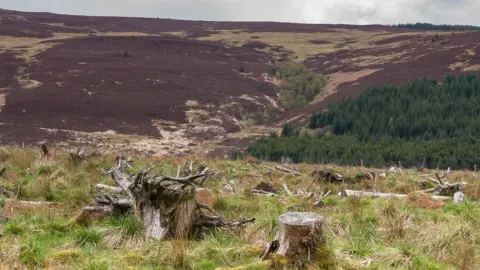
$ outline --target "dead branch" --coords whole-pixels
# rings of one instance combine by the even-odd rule
[[[237,187],[234,182],[235,181],[227,178],[223,178],[224,181],[228,183],[227,184],[224,188],[225,190],[229,190],[229,192],[233,192],[236,193],[237,191]]]
[[[293,196],[293,193],[291,192],[286,184],[284,184],[282,185],[285,190],[289,196]]]
[[[261,190],[256,189],[252,189],[252,193],[255,195],[264,195],[270,196],[272,197],[277,195],[274,193],[268,192]]]
[[[458,182],[453,184],[451,184],[445,181],[443,181],[447,179],[446,178],[447,173],[443,174],[443,177],[438,175],[438,173],[435,173],[437,179],[432,178],[427,175],[421,175],[424,177],[428,180],[437,185],[433,188],[423,190],[422,191],[426,193],[432,193],[443,196],[452,196],[457,192],[464,186],[463,184]]]
[[[437,174],[439,173],[435,173],[436,176],[439,182],[439,184],[443,186],[444,185],[439,175]]]
[[[319,197],[313,204],[313,206],[318,207],[323,207],[325,204],[323,200],[328,197],[331,193],[333,191],[329,190],[325,195],[323,191],[322,193]]]
[[[272,172],[275,171],[283,173],[287,173],[288,172],[278,170],[275,168],[265,165],[263,165],[264,167],[268,169]]]
[[[255,218],[246,219],[242,219],[230,221],[227,221],[222,218],[218,216],[209,216],[204,214],[200,212],[201,213],[198,213],[197,217],[193,225],[196,227],[205,228],[212,228],[233,227],[240,226],[249,223],[255,222]]]
[[[291,174],[296,175],[296,176],[303,175],[303,174],[299,172],[292,169],[289,169],[289,168],[278,165],[277,164],[276,168],[279,172],[280,171]]]
[[[102,191],[107,191],[117,193],[123,193],[123,189],[119,187],[117,187],[109,186],[101,184],[97,184],[96,187],[97,190]]]

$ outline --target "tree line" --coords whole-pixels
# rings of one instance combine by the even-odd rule
[[[418,23],[413,23],[397,24],[391,25],[392,27],[401,28],[411,29],[422,30],[433,30],[448,31],[452,31],[473,30],[480,30],[480,26],[470,25],[454,25],[442,24],[438,25],[429,23],[424,23],[416,22]]]
[[[312,114],[307,131],[296,129],[286,124],[280,135],[273,134],[261,139],[250,146],[247,151],[249,155],[266,160],[279,161],[282,156],[290,158],[296,162],[309,162],[318,163],[324,160],[333,160],[337,163],[344,164],[353,159],[362,159],[370,161],[364,165],[381,166],[400,162],[405,166],[471,168],[476,164],[480,164],[480,120],[480,79],[477,75],[459,76],[460,77],[447,76],[441,84],[432,79],[424,78],[405,85],[392,85],[369,89],[357,98],[351,98],[330,105],[328,110]]]

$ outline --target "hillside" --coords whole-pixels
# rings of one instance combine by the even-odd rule
[[[114,185],[112,178],[102,173],[102,169],[109,169],[115,162],[114,156],[99,156],[74,164],[67,153],[60,152],[46,159],[38,149],[2,147],[0,151],[2,166],[0,189],[0,269],[7,269],[271,269],[301,269],[280,258],[261,260],[265,244],[273,239],[280,215],[289,211],[307,211],[324,216],[325,247],[318,251],[322,259],[312,262],[309,269],[478,269],[480,252],[479,246],[480,188],[477,173],[466,171],[409,170],[396,168],[389,170],[327,165],[317,166],[303,164],[295,165],[280,164],[298,170],[302,175],[290,174],[273,169],[277,164],[259,162],[255,160],[237,161],[193,159],[215,171],[216,178],[204,183],[209,195],[195,198],[208,204],[216,215],[227,218],[256,218],[254,222],[241,227],[212,229],[203,232],[200,237],[187,239],[145,240],[145,227],[132,213],[83,223],[79,218],[82,207],[93,203],[101,191],[95,184]],[[449,199],[442,201],[422,197],[419,191],[433,187],[435,173],[446,182],[463,184],[467,200],[460,204],[455,204]],[[156,164],[153,174],[176,175],[179,167],[188,159],[172,158],[143,158],[133,157],[129,173],[136,173],[149,164]],[[361,198],[353,196],[339,197],[337,193],[350,189],[408,194],[405,198]],[[340,183],[319,176],[318,172],[330,172],[343,175],[345,183]],[[254,193],[252,189],[263,187],[267,194]],[[318,202],[318,197],[326,193],[325,197]],[[310,191],[315,195],[306,196]]]
[[[0,64],[3,71],[0,78],[1,102],[0,123],[0,142],[4,144],[30,145],[43,141],[55,143],[60,147],[89,144],[103,150],[114,149],[154,155],[201,154],[221,155],[235,148],[244,147],[254,138],[289,121],[296,125],[306,125],[311,113],[327,108],[328,104],[350,96],[356,96],[371,86],[410,81],[427,75],[439,79],[448,74],[458,74],[478,70],[480,65],[477,43],[480,33],[469,31],[444,32],[415,30],[373,25],[367,26],[337,25],[310,25],[264,22],[222,22],[184,21],[164,19],[72,16],[43,13],[31,13],[0,10]],[[276,88],[279,82],[268,75],[277,62],[297,59],[316,72],[327,76],[328,82],[322,94],[304,107],[284,111],[278,107]],[[253,116],[273,108],[276,112],[267,116],[262,125],[251,124]]]

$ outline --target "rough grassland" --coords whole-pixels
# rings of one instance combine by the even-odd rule
[[[217,199],[215,209],[219,214],[229,218],[256,217],[257,221],[243,229],[221,230],[207,234],[202,241],[172,241],[156,242],[143,239],[142,227],[132,216],[100,222],[87,227],[64,226],[83,206],[91,201],[95,183],[113,184],[111,178],[101,175],[99,167],[108,168],[113,164],[114,156],[98,157],[78,166],[69,163],[68,156],[61,153],[53,160],[43,161],[36,149],[0,148],[0,158],[7,171],[0,181],[0,185],[18,196],[22,200],[50,200],[60,203],[53,208],[22,209],[19,205],[4,198],[0,199],[5,215],[13,217],[10,221],[0,225],[0,269],[172,269],[212,269],[245,266],[237,269],[268,269],[258,258],[262,251],[262,245],[271,240],[277,225],[277,217],[292,207],[297,211],[312,211],[326,216],[327,251],[331,254],[332,269],[478,269],[480,265],[480,204],[477,200],[480,196],[479,175],[466,171],[453,172],[450,176],[452,181],[465,181],[469,183],[466,192],[469,199],[463,205],[455,205],[448,201],[441,210],[426,210],[397,199],[380,199],[338,198],[335,194],[346,186],[335,186],[330,184],[314,183],[311,188],[317,192],[332,190],[332,195],[325,200],[325,208],[312,208],[312,201],[289,196],[283,191],[276,197],[264,197],[252,196],[250,189],[262,181],[271,181],[279,187],[285,183],[292,191],[308,189],[313,179],[309,176],[293,176],[274,173],[270,176],[261,164],[256,167],[249,165],[247,161],[209,160],[205,162],[226,177],[234,179],[239,189],[237,194],[223,192],[226,182],[220,181],[207,184]],[[421,189],[419,182],[424,171],[405,170],[378,181],[364,181],[347,188],[405,193]],[[184,160],[172,158],[155,159],[147,158],[140,160],[134,157],[134,171],[149,163],[159,163],[158,172],[174,175],[178,164],[183,164]],[[366,168],[301,165],[292,166],[304,173],[325,167],[335,169],[344,175],[353,177],[362,172],[369,172]]]

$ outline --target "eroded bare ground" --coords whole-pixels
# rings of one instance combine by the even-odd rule
[[[299,125],[304,124],[311,112],[326,109],[329,103],[360,94],[364,90],[375,85],[404,82],[428,75],[440,79],[447,74],[457,74],[479,70],[480,64],[478,43],[480,32],[427,32],[396,29],[380,26],[312,25],[267,23],[202,22],[153,19],[69,16],[44,13],[28,13],[0,10],[0,123],[0,142],[21,145],[47,141],[66,147],[74,145],[90,145],[106,151],[111,148],[154,155],[208,154],[221,155],[246,146],[257,137],[267,134],[287,121]],[[262,126],[252,126],[248,119],[250,114],[263,110],[268,106],[279,107],[274,88],[281,82],[267,75],[275,62],[290,59],[304,61],[307,66],[330,77],[324,96],[316,98],[308,107],[279,113]],[[434,34],[442,36],[438,42],[431,42]],[[238,72],[242,65],[246,73]]]

